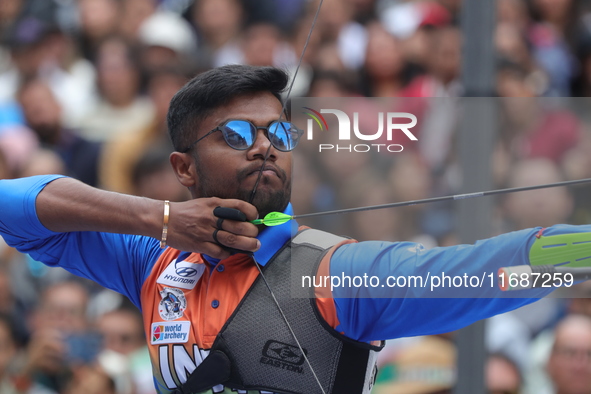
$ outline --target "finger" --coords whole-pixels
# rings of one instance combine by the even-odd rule
[[[234,234],[253,238],[257,236],[259,231],[257,227],[253,224],[248,222],[239,222],[228,220],[224,220],[221,228],[217,227],[218,229],[226,231]]]
[[[213,233],[213,238],[215,243],[220,246],[231,254],[242,253],[248,253],[248,251],[244,251],[239,249],[232,248],[225,246],[222,245],[219,240],[217,236],[220,230],[219,229],[215,229]]]
[[[258,216],[258,212],[255,206],[245,201],[240,200],[236,199],[226,199],[224,200],[220,200],[221,202],[220,206],[222,206],[237,209],[242,212],[246,215],[248,221],[256,220]]]
[[[225,219],[221,217],[218,217],[217,223],[216,224],[216,228],[220,230],[224,229],[223,228],[223,222]]]
[[[231,256],[231,253],[223,248],[223,247],[217,244],[212,242],[205,243],[202,249],[202,253],[208,256],[218,259],[222,260]]]
[[[216,228],[213,232],[212,236],[215,244],[220,244],[220,242],[218,238],[218,234],[220,230],[221,229]]]
[[[260,247],[260,242],[257,238],[248,237],[237,235],[233,233],[225,231],[221,231],[216,229],[216,235],[215,240],[212,233],[212,239],[220,245],[244,251],[251,252],[257,251]]]

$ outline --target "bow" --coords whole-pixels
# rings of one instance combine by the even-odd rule
[[[312,374],[318,385],[322,394],[326,394],[326,393],[305,352],[301,344],[291,326],[276,297],[265,277],[260,266],[256,261],[254,254],[250,254],[258,270],[261,277],[281,315],[297,345],[312,373]],[[289,100],[294,83],[301,65],[319,14],[321,8],[324,0],[320,0],[305,43],[299,58],[299,60],[290,84],[287,93],[286,97],[283,101],[282,110],[280,116],[280,121],[286,112],[286,107]],[[262,177],[265,166],[269,156],[272,145],[270,143],[267,150],[256,181],[250,196],[249,203],[252,203],[255,196],[258,185]]]
[[[250,221],[256,225],[263,224],[267,226],[275,226],[285,223],[290,220],[295,219],[346,213],[359,212],[389,208],[408,206],[415,205],[438,202],[442,202],[480,197],[526,191],[588,183],[591,183],[591,178],[590,178],[530,186],[500,189],[462,194],[445,196],[416,200],[367,206],[334,210],[295,215],[288,215],[281,212],[271,212],[261,219]]]

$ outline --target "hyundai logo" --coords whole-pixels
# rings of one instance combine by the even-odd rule
[[[196,276],[198,272],[196,268],[190,267],[194,264],[193,263],[189,263],[191,266],[183,266],[179,266],[179,262],[178,261],[175,265],[175,270],[176,274],[182,277],[191,277]]]

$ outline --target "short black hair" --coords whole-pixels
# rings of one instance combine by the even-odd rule
[[[273,67],[258,67],[246,65],[227,65],[204,72],[196,76],[175,94],[171,101],[167,117],[167,122],[169,133],[175,151],[182,151],[191,143],[190,139],[194,137],[192,130],[196,130],[203,119],[210,115],[215,109],[227,103],[236,97],[244,94],[262,92],[271,92],[281,103],[281,94],[287,85],[288,77],[286,71]]]

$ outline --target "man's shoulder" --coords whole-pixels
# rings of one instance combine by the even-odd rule
[[[322,230],[312,228],[305,226],[300,226],[297,233],[292,237],[291,242],[297,244],[308,244],[317,246],[326,249],[346,243],[358,242],[357,241],[348,236],[338,235]]]

